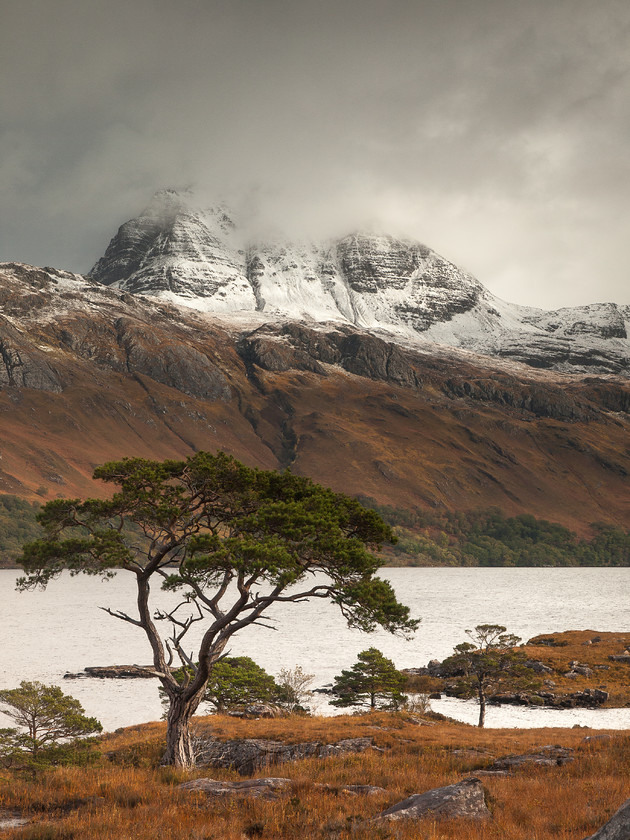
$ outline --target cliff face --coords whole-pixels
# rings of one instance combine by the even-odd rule
[[[226,208],[195,209],[191,196],[168,190],[158,193],[143,214],[122,226],[90,274],[98,282],[135,293],[149,295],[211,313],[258,313],[291,321],[345,324],[387,334],[392,341],[419,347],[431,342],[498,358],[512,359],[529,366],[572,373],[630,373],[629,308],[610,303],[562,309],[551,312],[509,304],[493,296],[479,281],[422,244],[385,235],[356,234],[328,243],[268,241],[249,241]]]
[[[399,507],[428,506],[453,510],[498,505],[508,513],[529,512],[582,529],[588,521],[628,522],[630,518],[628,436],[630,388],[622,377],[569,376],[454,349],[402,344],[387,333],[371,333],[344,322],[318,324],[265,318],[265,312],[243,317],[214,316],[112,288],[64,272],[3,263],[0,272],[0,490],[32,498],[83,495],[106,491],[91,481],[92,470],[98,463],[128,455],[152,458],[183,457],[199,449],[224,449],[253,466],[290,469],[348,493],[365,495]]]

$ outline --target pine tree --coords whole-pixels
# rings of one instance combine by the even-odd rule
[[[401,692],[407,678],[396,669],[393,662],[382,654],[378,649],[372,647],[358,654],[358,661],[348,670],[343,670],[341,674],[335,678],[333,693],[337,696],[330,704],[339,707],[366,706],[371,709],[384,708],[398,710],[408,698]]]

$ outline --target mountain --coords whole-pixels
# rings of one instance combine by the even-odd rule
[[[124,456],[181,458],[199,449],[224,449],[253,466],[290,469],[347,493],[360,494],[397,507],[460,510],[497,505],[509,514],[526,512],[560,522],[581,532],[594,520],[628,525],[630,518],[628,429],[630,420],[630,386],[625,375],[579,375],[528,366],[508,357],[492,356],[417,339],[380,327],[368,330],[341,316],[324,321],[270,314],[264,308],[217,315],[167,301],[164,297],[184,298],[177,276],[179,241],[190,241],[178,226],[182,211],[174,208],[170,223],[156,218],[141,231],[135,222],[125,228],[126,245],[108,249],[108,265],[119,276],[107,287],[93,278],[13,263],[0,264],[0,491],[32,499],[105,493],[108,489],[92,482],[91,472],[98,463]],[[236,231],[220,214],[214,214],[216,226],[202,254],[223,253],[223,261],[198,282],[206,291],[216,282],[210,301],[228,284],[238,289],[238,267],[224,244]],[[158,242],[165,271],[157,277],[172,287],[149,297],[149,284],[131,294],[122,278],[132,263],[137,282],[155,283],[142,254],[157,254]],[[466,288],[480,295],[472,308],[433,323],[450,326],[485,300],[483,289],[473,279],[451,273],[439,289],[451,282],[460,298]],[[354,262],[348,257],[343,277],[352,276],[358,302],[358,279],[352,272],[365,246],[356,247]],[[377,300],[393,298],[363,291],[374,314]],[[599,347],[624,340],[614,335],[600,340]],[[371,281],[375,289],[385,284],[380,275]],[[244,249],[242,265],[252,265]],[[599,329],[609,317],[604,308]],[[553,330],[566,330],[566,319]]]
[[[352,325],[409,347],[437,344],[567,373],[630,374],[630,307],[607,303],[548,311],[506,303],[489,292],[480,282],[422,244],[385,235],[356,234],[328,243],[288,243],[277,239],[264,242],[250,240],[225,206],[207,210],[195,206],[193,195],[163,189],[139,217],[123,224],[90,275],[101,284],[183,305],[208,313],[261,313],[265,318]]]

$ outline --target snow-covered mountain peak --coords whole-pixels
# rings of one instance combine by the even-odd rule
[[[293,320],[348,323],[364,329],[388,332],[394,340],[416,343],[430,341],[496,356],[512,358],[534,366],[564,370],[585,369],[604,373],[630,370],[630,308],[607,303],[550,312],[500,301],[475,278],[421,243],[381,233],[357,232],[331,242],[286,242],[279,236],[251,239],[227,206],[202,207],[191,191],[160,190],[140,216],[123,224],[90,274],[98,282],[135,293],[155,296],[211,313],[256,313]]]

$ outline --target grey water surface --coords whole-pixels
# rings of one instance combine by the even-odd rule
[[[465,630],[481,623],[499,623],[526,640],[537,634],[574,629],[630,633],[629,585],[630,568],[384,568],[380,574],[391,582],[400,601],[410,606],[413,615],[423,620],[411,641],[380,631],[368,635],[348,628],[336,607],[323,601],[278,606],[272,613],[275,629],[248,628],[232,639],[231,655],[248,655],[271,673],[298,665],[315,676],[314,686],[324,686],[355,661],[358,652],[375,645],[400,668],[424,666],[430,659],[446,657],[457,643],[466,640]],[[57,684],[81,701],[87,713],[100,719],[107,730],[160,718],[162,712],[155,680],[63,680],[65,672],[77,672],[90,665],[150,664],[150,651],[142,631],[108,615],[99,606],[134,612],[134,579],[123,572],[110,581],[64,574],[44,591],[15,592],[16,571],[0,570],[0,592],[3,608],[3,643],[0,649],[0,688],[14,687],[25,679]],[[487,727],[533,727],[586,725],[597,728],[630,728],[630,709],[592,710],[559,710],[513,707],[490,707],[487,718]],[[473,703],[447,699],[432,702],[433,709],[467,722],[476,723],[477,706]],[[155,590],[156,603],[163,607],[174,603],[173,596]],[[333,712],[320,694],[315,710],[324,715]]]

